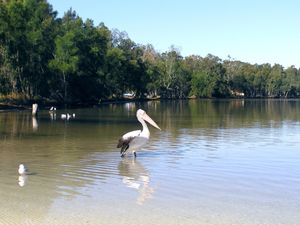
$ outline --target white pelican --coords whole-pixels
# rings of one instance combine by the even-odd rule
[[[138,109],[136,115],[138,120],[142,125],[143,129],[141,130],[137,130],[129,132],[125,134],[120,138],[118,143],[117,148],[121,148],[120,152],[122,157],[125,155],[127,150],[131,150],[136,158],[136,151],[146,144],[149,139],[150,135],[150,133],[147,125],[145,121],[146,121],[153,126],[158,129],[161,130],[159,126],[148,116],[144,110],[140,109]]]
[[[18,169],[18,173],[21,175],[24,175],[28,174],[28,170],[25,166],[24,164],[20,164]]]

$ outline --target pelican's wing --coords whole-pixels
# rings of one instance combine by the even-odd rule
[[[119,139],[118,143],[117,148],[121,148],[121,149],[120,153],[122,154],[126,152],[126,151],[129,147],[131,141],[136,137],[140,135],[141,131],[142,130],[134,130],[136,131],[132,131],[125,134]]]

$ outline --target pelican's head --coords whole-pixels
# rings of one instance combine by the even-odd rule
[[[146,121],[153,126],[158,129],[161,130],[159,126],[150,118],[144,110],[140,109],[138,109],[136,115],[138,119],[142,119]]]

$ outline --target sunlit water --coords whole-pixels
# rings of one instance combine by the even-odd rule
[[[300,101],[258,100],[226,100],[220,101],[208,100],[192,101],[177,101],[134,103],[106,105],[91,109],[57,110],[54,116],[47,111],[41,111],[37,119],[31,117],[30,112],[0,112],[0,224],[10,225],[37,224],[62,224],[159,225],[183,225],[188,224],[211,225],[284,225],[300,225]],[[151,140],[143,150],[138,152],[135,160],[130,153],[122,159],[116,146],[118,138],[126,132],[141,128],[134,114],[138,108],[144,108],[163,130],[161,131],[151,127]],[[17,170],[20,163],[26,164],[31,173],[26,176],[19,176]],[[67,121],[60,118],[61,113],[75,113],[76,117]]]

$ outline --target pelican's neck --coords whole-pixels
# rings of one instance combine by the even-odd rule
[[[142,135],[148,137],[150,136],[150,132],[146,123],[142,118],[139,117],[137,118],[140,123],[141,123],[143,128],[142,131]]]

